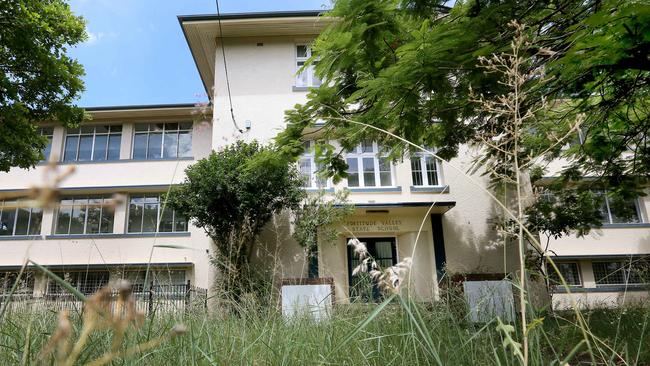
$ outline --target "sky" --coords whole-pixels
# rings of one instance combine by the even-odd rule
[[[199,75],[177,19],[177,15],[206,14],[216,14],[216,4],[214,0],[71,0],[70,5],[73,12],[84,17],[89,38],[82,44],[70,48],[68,54],[79,61],[85,68],[85,91],[76,103],[83,107],[184,103],[195,103],[207,100]],[[220,13],[301,10],[321,10],[329,7],[329,0],[219,0]]]

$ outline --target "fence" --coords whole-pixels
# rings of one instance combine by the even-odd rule
[[[186,284],[172,285],[151,283],[146,290],[143,285],[133,285],[133,295],[135,299],[136,309],[150,316],[173,312],[204,311],[207,307],[207,290],[191,285],[190,280]],[[58,290],[40,295],[18,293],[11,296],[0,294],[0,308],[7,303],[9,311],[58,311],[66,309],[74,311],[82,311],[83,303],[68,292]],[[81,288],[86,295],[91,295],[91,288],[95,291],[100,288],[90,287]],[[117,291],[112,289],[112,298],[117,299]]]

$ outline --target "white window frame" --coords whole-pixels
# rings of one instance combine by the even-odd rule
[[[410,159],[419,159],[421,169],[419,174],[420,174],[422,181],[422,185],[416,185],[413,179],[413,169],[412,164],[409,160],[409,164],[411,171],[411,180],[412,186],[417,187],[439,187],[444,186],[442,182],[441,165],[439,159],[432,155],[422,152],[417,152],[411,155]],[[427,158],[433,159],[435,164],[437,184],[431,184],[428,180],[428,172],[426,166],[426,162]]]
[[[644,285],[648,282],[631,282],[625,283],[625,279],[631,280],[632,275],[633,265],[629,260],[621,259],[615,259],[611,260],[606,260],[592,261],[592,271],[594,276],[594,280],[597,287],[618,286],[622,286],[631,285],[629,286]],[[624,280],[622,283],[598,283],[598,279],[596,277],[596,272],[593,265],[597,263],[620,263],[621,267],[617,270],[622,272],[622,276]]]
[[[638,197],[634,199],[634,204],[636,212],[638,218],[638,222],[617,223],[613,222],[613,219],[610,206],[610,200],[608,196],[607,191],[597,191],[596,193],[605,199],[605,208],[607,212],[603,213],[605,214],[603,225],[631,224],[630,225],[645,223],[645,220],[640,206]]]
[[[12,201],[4,201],[0,200],[0,218],[2,217],[5,211],[13,211],[13,220],[11,234],[7,235],[0,235],[0,238],[4,236],[5,237],[32,235],[40,235],[42,229],[43,219],[43,209],[35,207],[21,207],[21,202],[25,202],[20,200]],[[19,212],[22,209],[28,210],[29,214],[27,225],[27,234],[16,234],[16,230],[18,222]],[[33,215],[39,215],[34,211],[40,211],[41,220],[40,227],[36,228],[37,233],[32,234],[30,233],[34,227],[32,225],[32,219]],[[10,206],[5,208],[5,205]],[[0,225],[2,225],[1,221]]]
[[[185,226],[185,230],[180,231],[176,230],[170,231],[160,231],[161,222],[163,211],[164,202],[162,199],[162,193],[133,193],[128,196],[127,204],[126,221],[125,229],[127,234],[159,233],[171,233],[188,232],[190,231],[189,224],[189,219],[184,218],[186,222]],[[140,218],[140,231],[130,231],[131,229],[129,223],[131,212],[131,202],[134,197],[139,197],[148,198],[156,196],[158,200],[157,207],[157,216],[156,231],[143,231],[144,221],[144,210]],[[177,211],[169,207],[165,208],[172,210],[172,224],[175,229],[176,223],[176,219]]]
[[[578,277],[578,284],[568,284],[569,287],[582,287],[583,283],[580,263],[576,261],[562,261],[560,262],[556,262],[556,265],[565,264],[573,264],[576,266]],[[548,265],[547,268],[548,274],[550,278],[551,275],[551,271],[553,275],[557,275],[554,270],[552,266]],[[562,276],[566,279],[567,276],[563,273],[562,272]],[[561,286],[559,283],[557,286]]]
[[[305,185],[304,188],[309,189],[326,189],[330,187],[330,178],[325,179],[324,185],[319,184],[323,179],[318,176],[319,167],[316,161],[315,152],[315,145],[313,140],[309,140],[304,142],[305,150],[299,159],[299,170],[303,161],[308,161],[310,168],[310,175],[308,180],[309,186]],[[300,171],[301,175],[304,176],[303,172]]]
[[[345,157],[347,163],[347,159],[356,159],[357,162],[359,186],[350,186],[346,179],[347,186],[352,189],[361,188],[393,188],[396,186],[394,165],[392,161],[388,161],[390,168],[391,184],[386,186],[381,186],[381,179],[379,167],[379,162],[380,158],[386,158],[386,156],[381,153],[379,145],[373,141],[372,144],[372,152],[363,152],[363,143],[356,146],[353,151],[348,151]],[[371,186],[366,185],[363,168],[363,162],[364,158],[373,158],[374,169],[375,185]]]
[[[107,127],[109,132],[97,132],[97,125],[93,126],[87,126],[79,127],[77,133],[71,133],[67,129],[63,144],[63,152],[61,161],[66,162],[91,161],[99,162],[110,161],[115,161],[120,159],[119,153],[117,159],[109,160],[108,155],[111,136],[120,136],[120,147],[121,149],[123,126],[119,124],[112,125],[99,125],[99,127]],[[91,154],[89,160],[79,160],[79,152],[81,137],[84,136],[92,136]],[[107,136],[106,148],[104,150],[104,159],[102,160],[95,159],[95,145],[97,136]],[[77,145],[75,151],[75,155],[74,159],[67,159],[66,152],[67,141],[69,137],[77,137]],[[92,127],[94,132],[82,132],[83,127]],[[115,132],[111,131],[113,126],[120,127],[120,132]]]
[[[300,74],[299,70],[303,67],[298,65],[301,62],[305,63],[312,55],[312,51],[311,46],[307,43],[296,43],[294,48],[295,62],[295,86],[300,88],[305,87],[317,87],[321,85],[322,81],[316,77],[313,63],[305,68]],[[306,47],[306,56],[298,56],[298,47]],[[304,73],[306,73],[307,80],[305,85],[300,76]],[[317,84],[313,81],[318,80]]]
[[[114,233],[115,219],[115,213],[113,208],[112,226],[110,226],[106,232],[102,231],[102,219],[106,212],[111,213],[107,206],[111,205],[113,200],[111,196],[107,195],[80,195],[74,196],[62,197],[59,202],[59,208],[55,211],[53,231],[55,235],[66,235],[70,236],[79,235],[95,235],[110,234]],[[70,207],[72,211],[76,207],[83,207],[84,216],[83,231],[82,233],[71,233],[72,215],[69,220],[67,232],[61,233],[57,231],[59,223],[62,207]],[[100,209],[99,224],[98,232],[88,232],[88,221],[89,215],[88,213],[91,207],[96,207],[99,205]],[[60,202],[64,200],[72,200],[72,205],[64,205]],[[83,200],[88,201],[85,203],[75,204],[75,200]],[[90,200],[101,200],[101,203],[90,203]]]
[[[193,156],[193,150],[194,138],[193,134],[194,128],[193,123],[188,121],[181,121],[177,122],[169,122],[147,123],[139,124],[142,125],[147,125],[147,131],[138,131],[136,127],[134,126],[131,150],[131,159],[152,160],[172,160],[189,158]],[[161,138],[160,157],[158,158],[149,157],[148,154],[149,136],[153,133],[161,133]],[[177,139],[176,142],[176,157],[164,157],[165,147],[165,135],[171,132],[176,132]],[[181,132],[189,132],[190,140],[190,146],[189,155],[185,156],[179,156],[180,144],[179,136]],[[135,158],[136,140],[136,135],[146,135],[145,158]],[[178,124],[178,129],[171,130],[167,130],[167,124]],[[159,124],[162,124],[162,129],[156,130],[154,126]],[[185,124],[189,124],[190,128],[181,128]]]

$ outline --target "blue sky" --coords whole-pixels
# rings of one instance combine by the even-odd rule
[[[147,104],[188,103],[203,101],[207,99],[197,71],[177,20],[177,15],[216,13],[215,0],[71,0],[70,4],[73,11],[86,19],[89,38],[86,42],[69,50],[69,55],[77,59],[83,64],[86,74],[84,78],[86,89],[77,104],[84,107]],[[330,4],[329,0],[219,0],[221,13],[321,9]]]

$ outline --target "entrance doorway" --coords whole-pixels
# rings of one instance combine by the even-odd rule
[[[360,259],[351,246],[348,246],[348,265],[350,301],[361,301],[365,302],[378,300],[381,296],[379,289],[376,284],[372,281],[368,273],[370,269],[370,264],[368,264],[368,271],[359,273],[352,277],[352,272],[360,263]],[[375,260],[382,270],[397,264],[397,257],[396,242],[394,237],[386,238],[358,238],[359,241],[365,244],[369,254]]]

